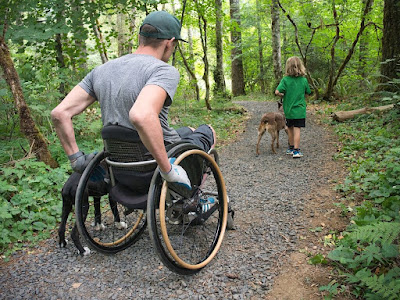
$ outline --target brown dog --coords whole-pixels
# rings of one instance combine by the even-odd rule
[[[274,142],[276,141],[276,147],[279,148],[279,131],[283,129],[287,132],[286,120],[284,115],[282,103],[278,101],[278,112],[271,112],[267,113],[262,116],[258,130],[258,140],[256,150],[256,154],[259,155],[259,145],[262,137],[267,130],[272,137],[271,148],[273,153],[276,153],[274,146]]]

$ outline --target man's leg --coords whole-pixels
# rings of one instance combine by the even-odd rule
[[[209,125],[202,125],[193,131],[189,127],[179,128],[177,131],[183,140],[198,146],[206,152],[215,146],[216,140],[216,135],[214,129]]]

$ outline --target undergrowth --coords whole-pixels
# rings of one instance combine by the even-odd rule
[[[380,98],[382,105],[387,105],[388,99],[396,105],[389,111],[356,116],[353,120],[342,123],[333,123],[340,140],[342,147],[336,158],[344,160],[349,170],[349,174],[344,183],[336,187],[343,196],[340,206],[349,208],[347,212],[352,212],[351,222],[342,234],[343,238],[336,242],[336,248],[328,254],[328,261],[335,267],[339,278],[327,285],[320,287],[320,291],[328,291],[327,299],[338,298],[349,287],[352,294],[358,298],[365,299],[400,299],[400,260],[399,256],[400,226],[400,144],[399,136],[400,130],[400,107],[397,94],[390,97]]]

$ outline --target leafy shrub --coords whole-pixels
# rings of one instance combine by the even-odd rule
[[[34,242],[49,236],[49,229],[54,229],[61,213],[61,208],[62,202],[60,196],[60,192],[63,184],[68,176],[65,168],[51,169],[43,163],[27,159],[15,163],[14,167],[2,167],[0,170],[1,174],[0,185],[0,252],[6,252],[11,249],[10,244],[17,245],[24,242]]]
[[[398,133],[400,129],[400,111],[397,104],[394,109],[388,112],[358,116],[349,122],[337,125],[336,129],[343,146],[337,157],[345,160],[350,172],[344,183],[338,186],[344,197],[353,200],[357,203],[353,210],[354,214],[351,223],[343,234],[344,238],[338,241],[337,248],[329,253],[328,258],[336,263],[347,283],[351,285],[353,294],[366,299],[400,299],[399,243],[400,239],[400,143]],[[334,295],[337,291],[338,285],[320,287]],[[395,103],[397,98],[393,96],[390,100]]]

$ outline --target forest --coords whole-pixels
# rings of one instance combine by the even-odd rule
[[[69,163],[59,142],[50,118],[50,112],[83,77],[93,68],[110,60],[132,52],[138,45],[138,29],[145,16],[155,10],[166,10],[182,21],[182,36],[188,42],[180,43],[170,62],[180,71],[181,78],[171,115],[171,125],[201,124],[205,119],[215,126],[218,136],[227,143],[235,137],[236,127],[244,120],[243,112],[233,101],[239,97],[254,100],[267,98],[275,102],[273,92],[284,74],[285,62],[291,56],[300,56],[307,70],[307,78],[313,94],[308,103],[318,106],[320,117],[337,133],[341,146],[334,158],[344,161],[349,174],[344,183],[336,187],[344,197],[338,204],[350,225],[333,242],[335,246],[328,256],[310,257],[310,263],[329,264],[335,267],[337,278],[327,286],[320,287],[331,299],[350,289],[352,295],[362,299],[398,299],[400,292],[400,260],[399,256],[400,222],[400,141],[400,2],[396,0],[88,0],[5,0],[0,2],[0,143],[0,251],[4,260],[15,251],[49,237],[59,221],[61,210],[59,191],[71,172]],[[99,135],[101,125],[100,108],[94,105],[73,120],[78,142],[82,149],[100,149],[103,143]],[[330,117],[339,111],[347,112],[365,108],[345,121],[335,120]]]

